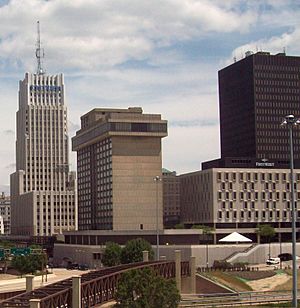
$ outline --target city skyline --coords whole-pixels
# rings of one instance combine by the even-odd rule
[[[285,48],[288,55],[300,55],[298,18],[300,11],[296,1],[225,1],[179,1],[147,2],[117,1],[112,3],[91,1],[62,1],[58,2],[36,1],[0,1],[0,17],[3,24],[0,31],[0,88],[2,107],[0,119],[0,135],[5,146],[0,150],[0,188],[9,183],[9,175],[14,169],[15,133],[18,81],[22,78],[25,71],[35,72],[36,66],[34,55],[36,36],[36,21],[41,20],[42,42],[46,54],[45,65],[47,73],[54,74],[61,72],[65,73],[69,111],[69,129],[71,138],[79,127],[80,115],[95,107],[126,108],[130,106],[141,106],[145,112],[161,113],[163,117],[169,120],[169,137],[163,141],[163,167],[182,173],[200,169],[200,162],[219,157],[219,127],[217,71],[232,62],[234,56],[239,60],[246,50],[262,50],[277,54]],[[75,158],[71,168],[75,169]],[[182,145],[178,149],[178,139]]]

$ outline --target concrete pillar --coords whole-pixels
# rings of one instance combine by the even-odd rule
[[[162,261],[166,261],[166,256],[160,256],[160,260]]]
[[[33,290],[34,288],[34,276],[32,275],[27,275],[25,276],[26,280],[26,292],[29,292]]]
[[[143,262],[148,262],[149,260],[149,253],[150,252],[146,251],[141,252],[143,253]]]
[[[31,299],[29,300],[30,308],[40,308],[40,299]]]
[[[176,284],[177,288],[181,294],[181,251],[179,250],[175,250],[175,272]]]
[[[72,279],[72,308],[81,308],[81,276],[73,276]]]
[[[196,258],[193,256],[191,256],[190,259],[190,293],[192,294],[196,294]]]

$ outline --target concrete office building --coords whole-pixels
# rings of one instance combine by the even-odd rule
[[[300,57],[288,56],[284,53],[272,55],[268,52],[259,52],[255,53],[247,52],[245,58],[230,65],[219,71],[219,94],[220,116],[221,154],[221,158],[236,157],[248,157],[260,159],[279,160],[289,160],[288,130],[279,126],[283,119],[287,114],[292,114],[296,117],[300,117]],[[294,146],[295,160],[300,159],[300,129],[295,129],[294,134]]]
[[[11,206],[10,201],[10,197],[5,195],[4,192],[3,192],[0,197],[0,216],[2,217],[3,221],[3,232],[0,233],[3,234],[10,234],[10,225],[11,221],[10,208]]]
[[[177,176],[175,171],[172,172],[168,170],[163,168],[162,172],[163,192],[163,220],[165,228],[169,228],[173,227],[180,222],[180,183],[179,176]]]
[[[214,227],[219,234],[222,229],[226,229],[229,234],[230,230],[239,229],[240,232],[252,234],[254,241],[256,237],[255,230],[258,224],[270,223],[281,233],[290,233],[291,221],[291,209],[289,169],[270,169],[264,168],[260,169],[232,168],[214,168],[181,175],[180,176],[181,198],[181,214],[182,222],[187,225],[198,224],[204,224]],[[300,170],[295,170],[296,190],[296,196],[300,199]],[[300,208],[297,212],[297,217],[300,218]]]
[[[59,234],[66,230],[75,230],[77,226],[77,199],[75,189],[75,172],[69,172],[69,166],[67,114],[67,109],[65,99],[65,88],[63,75],[47,75],[41,67],[41,49],[39,43],[37,50],[38,69],[36,74],[26,73],[23,81],[19,85],[19,108],[17,112],[16,129],[17,133],[16,140],[16,172],[11,175],[11,234],[26,235],[48,235]]]
[[[72,147],[77,153],[78,179],[78,224],[79,230],[155,230],[157,221],[159,229],[162,229],[162,181],[153,181],[156,176],[162,177],[161,138],[167,136],[167,121],[161,119],[159,114],[143,114],[141,108],[135,107],[126,109],[114,109],[96,108],[81,117],[81,128],[72,139]],[[156,211],[158,206],[158,216]]]

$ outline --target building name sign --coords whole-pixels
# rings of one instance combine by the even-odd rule
[[[269,162],[256,162],[256,167],[274,167],[275,165],[275,163]]]
[[[30,88],[31,92],[32,90],[39,91],[50,91],[59,92],[61,90],[61,86],[44,85],[31,85]]]

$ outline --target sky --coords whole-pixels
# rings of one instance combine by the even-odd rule
[[[96,107],[126,108],[140,105],[145,113],[160,113],[168,122],[168,137],[163,139],[163,167],[181,174],[201,169],[201,162],[220,157],[218,93],[218,70],[244,57],[246,51],[268,51],[274,54],[285,50],[288,55],[300,55],[300,1],[287,0],[123,0],[0,0],[0,136],[1,140],[0,155],[0,190],[9,192],[9,175],[15,171],[15,120],[18,103],[18,84],[26,72],[36,72],[35,52],[37,35],[36,22],[40,20],[42,46],[45,50],[44,69],[50,74],[64,72],[70,137],[79,129],[81,115]],[[76,169],[76,156],[73,152],[71,156],[72,169]]]

